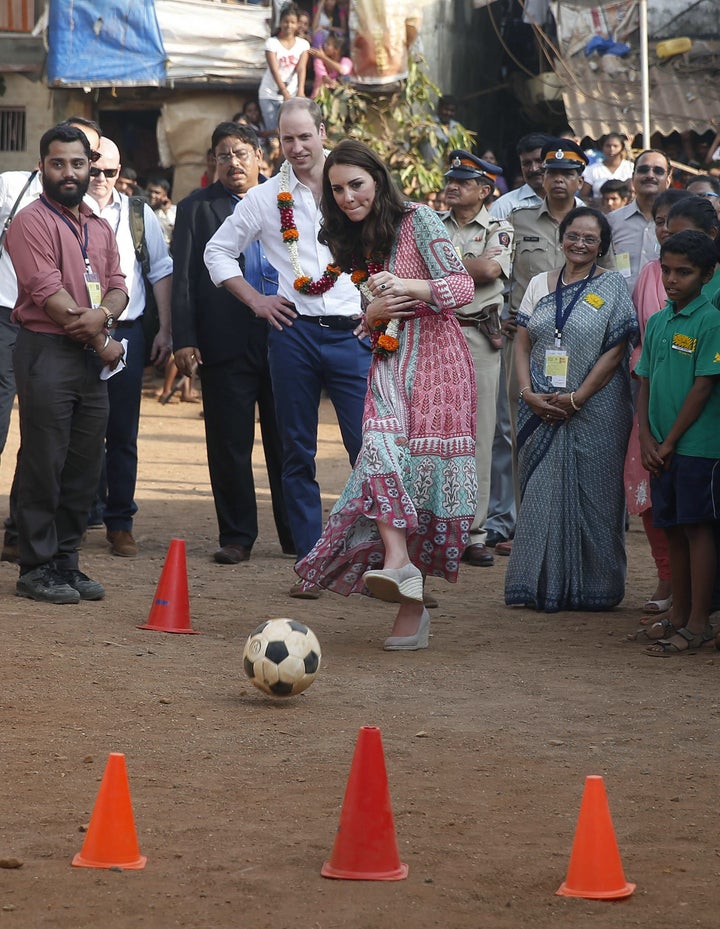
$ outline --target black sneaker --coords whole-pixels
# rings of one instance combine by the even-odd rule
[[[48,563],[20,576],[16,584],[16,595],[22,597],[41,602],[60,604],[77,604],[81,598],[78,590],[68,584]]]
[[[82,572],[76,569],[65,569],[63,570],[57,569],[57,576],[67,585],[78,593],[81,600],[99,600],[104,598],[105,594],[105,590],[102,584],[91,579]]]

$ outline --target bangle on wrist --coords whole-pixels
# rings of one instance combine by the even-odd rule
[[[105,341],[103,345],[100,350],[98,350],[97,354],[102,354],[108,346],[110,344],[111,338],[109,334],[105,332]]]
[[[523,399],[523,396],[524,392],[532,390],[531,389],[531,385],[528,385],[520,389],[519,394],[519,399]]]
[[[575,392],[571,391],[569,396],[571,405],[574,411],[579,411],[582,409],[582,405],[577,405],[574,398]]]

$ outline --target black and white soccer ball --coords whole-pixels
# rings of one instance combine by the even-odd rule
[[[246,674],[253,684],[268,695],[276,697],[289,697],[306,690],[315,679],[321,663],[321,650],[317,637],[306,625],[293,619],[281,618],[266,621],[251,633],[246,642],[243,654],[243,663]]]

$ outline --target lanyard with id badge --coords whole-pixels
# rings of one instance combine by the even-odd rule
[[[89,306],[93,309],[99,308],[102,303],[102,289],[98,274],[92,271],[88,253],[88,228],[87,221],[82,228],[84,237],[80,236],[79,232],[66,216],[49,203],[45,196],[41,195],[40,199],[52,212],[59,216],[72,232],[80,246],[85,266],[84,279],[88,296]]]
[[[98,274],[92,271],[88,250],[89,235],[87,221],[82,227],[83,237],[67,217],[48,202],[44,195],[39,198],[52,212],[59,216],[72,232],[80,246],[85,266],[84,279],[90,308],[97,309],[102,305],[102,288]],[[126,364],[127,340],[122,340],[123,354],[112,370],[107,364],[101,371],[100,378],[106,380],[123,370]]]
[[[569,357],[567,351],[561,347],[562,330],[588,284],[596,272],[596,263],[593,263],[588,276],[579,282],[564,287],[573,286],[577,288],[567,307],[563,311],[561,291],[564,267],[560,273],[555,291],[555,302],[556,310],[555,319],[554,348],[545,350],[545,362],[544,373],[553,387],[562,388],[567,387],[567,380]]]

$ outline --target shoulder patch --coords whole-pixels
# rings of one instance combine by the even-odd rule
[[[510,237],[509,233],[505,232],[499,232],[498,235],[498,240],[500,245],[505,247],[509,247],[510,243]]]

